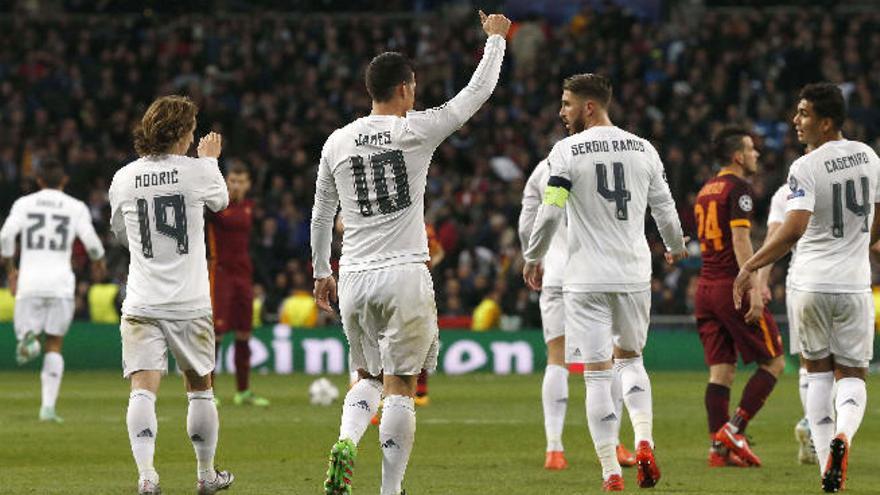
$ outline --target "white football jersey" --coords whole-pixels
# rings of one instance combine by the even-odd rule
[[[315,279],[331,275],[329,230],[338,205],[341,204],[341,216],[344,229],[340,272],[374,269],[411,262],[423,262],[429,260],[424,212],[424,198],[428,168],[434,151],[444,139],[463,125],[490,96],[498,80],[505,49],[505,39],[495,34],[487,39],[483,56],[467,87],[443,106],[423,111],[410,111],[405,116],[373,115],[361,118],[334,132],[325,143],[319,164],[312,224],[312,246]]]
[[[176,320],[197,318],[212,315],[204,231],[204,207],[216,212],[227,207],[229,199],[226,183],[214,158],[194,158],[178,155],[163,155],[154,157],[143,157],[125,166],[114,175],[109,194],[112,212],[111,226],[118,239],[129,247],[130,259],[127,288],[122,310],[127,315]]]
[[[564,289],[570,292],[631,292],[649,289],[651,274],[651,254],[645,235],[645,214],[649,205],[667,248],[677,251],[684,250],[681,226],[658,153],[648,141],[614,126],[595,126],[557,142],[549,156],[551,176],[570,183],[570,196],[566,205],[568,232],[568,256],[565,271]]]
[[[787,184],[782,184],[772,196],[767,221],[767,225],[775,223],[783,223],[785,219],[787,198],[790,192],[790,189]]]
[[[75,238],[79,238],[83,243],[91,259],[95,260],[104,256],[104,249],[94,229],[88,207],[82,202],[57,189],[45,189],[20,198],[15,202],[0,232],[0,251],[3,257],[13,257],[15,250],[15,239],[20,234],[20,255],[17,297],[41,297],[74,298],[75,277],[71,267],[71,252]]]
[[[812,212],[807,229],[797,244],[797,255],[789,270],[790,287],[801,291],[835,293],[869,292],[871,279],[869,255],[870,231],[874,214],[874,203],[880,201],[880,159],[870,147],[858,141],[839,140],[828,142],[793,163],[789,173],[789,191],[786,211],[805,210]]]
[[[546,159],[536,166],[525,185],[522,202],[522,213],[520,217],[521,227],[521,236],[522,250],[526,251],[528,247],[529,236],[539,208],[543,201],[543,197],[550,174],[550,168]],[[543,261],[543,270],[542,287],[562,287],[566,262],[568,254],[566,226],[562,225],[556,231]]]
[[[782,184],[777,190],[772,197],[767,222],[768,226],[775,223],[784,223],[786,212],[786,205],[788,197],[791,191],[787,184]],[[789,266],[794,264],[796,253],[796,246],[791,249],[792,255]],[[789,269],[786,276],[786,288],[790,287],[790,279],[791,269]]]

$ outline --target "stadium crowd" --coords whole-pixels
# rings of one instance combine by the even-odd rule
[[[64,161],[71,179],[67,191],[87,202],[108,251],[108,273],[92,270],[81,247],[76,253],[77,317],[90,318],[88,294],[91,284],[109,282],[124,288],[128,256],[108,232],[108,181],[116,169],[134,158],[130,129],[156,94],[189,94],[200,107],[198,136],[212,129],[224,135],[223,165],[241,161],[251,169],[256,206],[252,248],[262,321],[274,321],[285,298],[311,289],[309,226],[317,161],[324,139],[339,126],[369,112],[369,98],[363,86],[363,68],[376,53],[399,49],[417,62],[417,107],[439,106],[466,83],[477,62],[482,44],[474,12],[453,7],[441,16],[374,16],[275,15],[212,17],[61,15],[43,18],[14,16],[1,20],[12,29],[0,29],[0,217],[6,214],[15,198],[34,189],[33,170],[49,155]],[[652,140],[662,155],[686,232],[696,237],[692,209],[697,190],[713,173],[709,137],[725,123],[744,123],[759,136],[761,173],[754,179],[757,225],[763,226],[771,194],[784,179],[789,164],[802,153],[789,123],[801,85],[819,79],[841,83],[850,108],[844,135],[879,146],[880,112],[872,97],[880,91],[880,12],[840,17],[821,10],[797,10],[765,17],[760,11],[668,13],[672,21],[660,26],[608,5],[602,12],[585,10],[555,26],[533,15],[515,23],[499,88],[481,112],[437,150],[429,176],[426,217],[446,255],[434,269],[439,314],[449,317],[475,315],[493,327],[539,326],[537,297],[525,288],[521,279],[522,255],[515,231],[524,179],[564,133],[557,116],[562,78],[578,72],[599,72],[612,77],[616,93],[611,115],[616,125]],[[698,257],[671,268],[662,262],[663,243],[651,235],[654,254],[653,311],[660,314],[686,314],[692,311]],[[773,313],[784,313],[784,270],[777,268],[772,279]]]

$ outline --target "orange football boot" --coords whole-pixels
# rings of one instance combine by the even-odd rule
[[[714,440],[723,444],[734,454],[751,466],[757,467],[761,467],[761,460],[751,450],[747,440],[744,435],[733,432],[731,424],[727,423],[721,427],[715,435]]]
[[[637,479],[638,483],[641,488],[649,488],[655,486],[658,482],[661,476],[660,471],[655,459],[653,449],[648,441],[644,440],[638,443],[636,451],[637,466]]]
[[[824,491],[831,493],[844,490],[847,476],[849,444],[846,434],[840,433],[831,441],[830,452],[822,479],[822,486]]]
[[[708,463],[709,467],[749,467],[749,464],[744,461],[738,456],[732,452],[729,451],[725,454],[719,452],[715,449],[710,449],[708,459]]]
[[[568,464],[563,451],[548,451],[546,452],[544,468],[548,470],[563,470],[567,468]]]
[[[622,476],[618,474],[613,474],[603,481],[603,491],[607,492],[618,491],[624,491],[624,484]]]
[[[623,444],[618,444],[616,448],[616,452],[618,461],[621,467],[631,467],[636,465],[636,456],[631,452],[627,450]]]

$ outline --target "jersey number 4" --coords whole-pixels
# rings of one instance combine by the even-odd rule
[[[856,215],[863,218],[862,232],[869,232],[868,218],[871,211],[871,205],[869,199],[869,182],[867,177],[862,176],[860,179],[861,191],[861,203],[859,203],[856,193],[855,181],[851,179],[847,180],[844,185],[837,183],[832,183],[833,204],[832,217],[832,235],[836,238],[840,238],[844,237],[844,231],[843,208],[844,204],[843,197],[843,189],[845,186],[845,204],[846,208]]]
[[[614,180],[614,189],[610,190],[608,186],[608,175],[605,163],[595,163],[597,178],[598,193],[605,199],[610,202],[614,202],[616,207],[616,218],[623,221],[628,220],[628,203],[631,199],[631,193],[626,189],[626,185],[623,162],[612,162],[612,169]]]
[[[154,197],[153,202],[155,213],[156,232],[176,240],[178,254],[188,254],[188,241],[186,207],[184,195],[179,194]],[[145,258],[153,258],[152,235],[150,226],[149,205],[147,199],[139,198],[137,204],[139,227],[141,237],[142,251]],[[173,217],[173,224],[169,222],[169,212]]]
[[[42,213],[31,213],[26,216],[32,222],[26,230],[26,234],[25,239],[27,248],[34,250],[44,249],[46,247],[45,236],[41,231],[46,224],[47,215]],[[55,230],[56,238],[48,240],[48,250],[59,251],[63,251],[67,249],[69,238],[69,231],[70,217],[63,215],[51,215],[50,217],[56,224]]]
[[[378,214],[386,214],[395,212],[410,206],[411,202],[407,171],[402,150],[390,150],[368,156],[369,160],[373,184],[375,189],[378,209]],[[374,215],[373,205],[369,198],[366,169],[363,157],[355,155],[350,158],[354,180],[354,184],[358,205],[362,216],[369,217]],[[396,192],[396,196],[391,198],[384,170],[386,166],[390,167],[393,175]]]

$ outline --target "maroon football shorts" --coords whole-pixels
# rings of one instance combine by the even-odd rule
[[[744,363],[765,362],[782,354],[782,342],[777,324],[766,307],[763,315],[757,324],[749,324],[744,321],[749,308],[749,298],[746,294],[740,310],[736,310],[733,301],[733,279],[722,281],[699,282],[695,298],[695,315],[707,365],[722,364],[735,364],[739,355]]]
[[[252,274],[248,271],[239,269],[232,269],[217,265],[212,271],[211,288],[215,333],[222,334],[230,330],[248,332],[252,332],[253,300]]]

